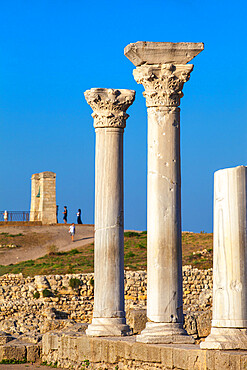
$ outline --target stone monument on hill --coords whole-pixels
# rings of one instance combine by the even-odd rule
[[[30,221],[40,221],[44,224],[52,224],[57,223],[56,212],[56,173],[47,171],[42,173],[33,174],[31,178],[31,198],[30,217]]]

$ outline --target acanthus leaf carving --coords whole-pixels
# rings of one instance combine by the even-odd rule
[[[121,128],[125,128],[126,124],[126,121],[129,116],[126,111],[133,102],[135,98],[135,91],[131,90],[123,89],[113,89],[93,88],[95,89],[87,90],[84,94],[87,102],[93,110],[94,126],[96,128],[110,127]]]
[[[163,106],[178,107],[180,104],[180,100],[183,96],[182,90],[185,82],[189,80],[191,71],[193,70],[193,65],[184,65],[162,64],[158,64],[156,65],[143,65],[136,68],[133,73],[136,81],[144,86],[145,90],[143,94],[146,99],[147,107]]]

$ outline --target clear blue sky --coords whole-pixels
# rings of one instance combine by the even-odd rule
[[[57,200],[61,213],[63,205],[68,205],[70,223],[74,221],[77,208],[82,208],[84,223],[93,223],[94,195],[94,134],[92,113],[83,96],[85,90],[94,87],[127,88],[136,90],[136,100],[128,112],[130,116],[125,132],[125,228],[146,230],[146,186],[147,124],[145,100],[142,95],[143,87],[135,82],[132,73],[134,66],[124,55],[124,47],[129,43],[138,41],[205,42],[205,50],[192,61],[195,66],[190,79],[184,86],[184,97],[181,102],[182,203],[183,230],[212,231],[213,172],[221,168],[247,164],[247,76],[246,72],[247,60],[246,40],[247,36],[247,6],[245,1],[151,0],[114,1],[52,0],[0,0],[0,157],[1,174],[0,189],[0,210],[28,210],[30,206],[30,178],[33,173],[44,171],[54,171],[57,175]]]

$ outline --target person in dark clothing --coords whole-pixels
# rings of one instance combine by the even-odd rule
[[[67,223],[67,214],[68,216],[67,206],[64,206],[63,216],[63,220],[66,225]]]
[[[56,205],[56,214],[57,224],[58,222],[58,215],[59,207],[60,206]]]
[[[77,216],[77,224],[82,224],[81,215],[81,209],[78,209]]]

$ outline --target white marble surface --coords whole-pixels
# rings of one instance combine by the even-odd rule
[[[156,42],[138,41],[138,42],[127,45],[124,50],[125,56],[136,66],[144,64],[165,64],[169,63],[178,64],[185,64],[190,61],[204,49],[204,44],[201,42],[197,43],[187,42],[180,42],[176,43],[170,42]]]
[[[137,338],[138,341],[148,343],[193,343],[194,339],[189,337],[183,327],[182,257],[181,236],[181,187],[180,152],[180,100],[183,96],[182,90],[185,82],[189,80],[190,73],[193,69],[193,65],[155,64],[151,65],[146,64],[136,67],[133,73],[137,83],[142,84],[145,89],[143,94],[146,99],[148,115],[148,156],[147,237],[147,314],[149,321],[146,327]]]
[[[129,328],[126,324],[124,306],[124,221],[123,198],[123,137],[124,129],[128,116],[125,112],[134,100],[135,92],[131,90],[93,89],[85,93],[87,101],[93,109],[94,125],[96,129],[95,185],[95,236],[94,299],[93,323],[88,327],[86,334],[94,336],[104,336],[123,335],[128,334]]]
[[[247,224],[247,167],[243,166],[220,170],[215,173],[214,180],[214,239],[213,292],[213,307],[212,330],[209,336],[201,347],[204,348],[213,348],[223,341],[224,343],[224,348],[236,348],[236,342],[239,342],[239,348],[247,349],[247,341],[246,330],[239,330],[247,328]]]

